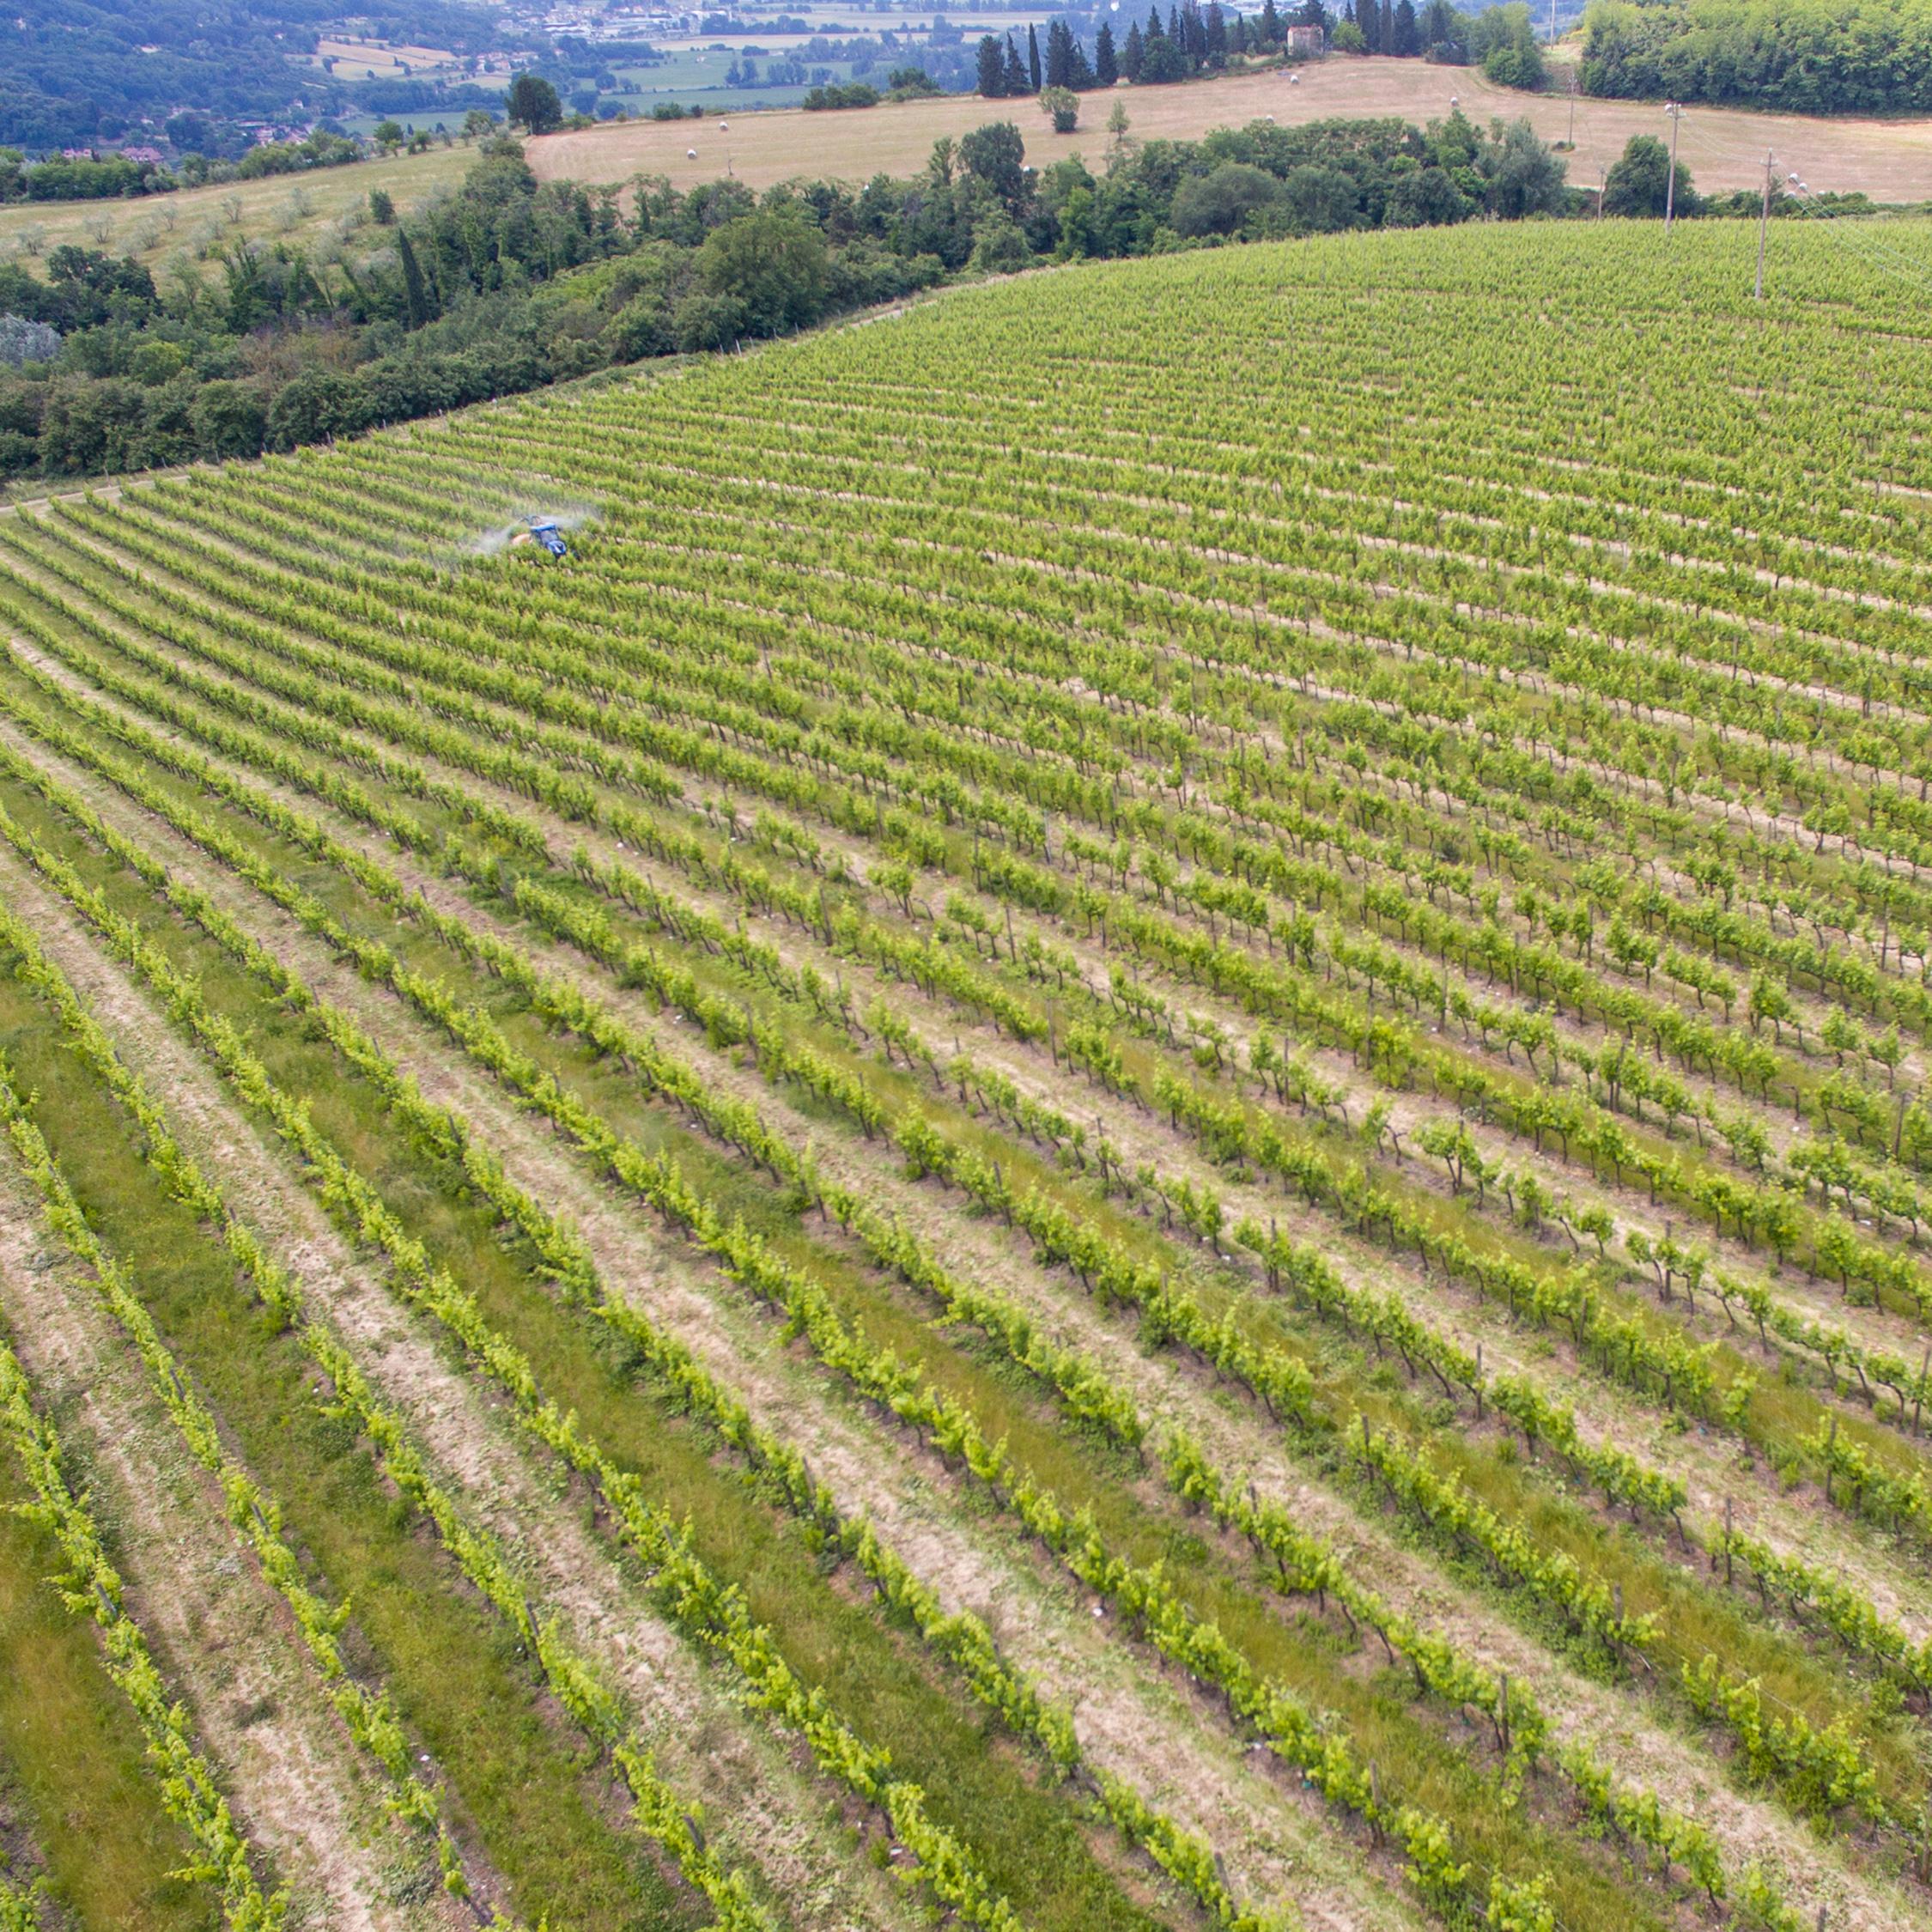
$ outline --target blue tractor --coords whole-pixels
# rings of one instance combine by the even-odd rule
[[[559,522],[554,518],[532,518],[530,522],[530,535],[555,557],[561,559],[568,556],[567,548],[560,531]]]

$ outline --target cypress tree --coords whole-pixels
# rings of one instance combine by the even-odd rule
[[[1010,32],[1005,38],[1003,76],[1004,91],[1009,96],[1021,96],[1030,92],[1026,68],[1020,57]]]
[[[1042,60],[1035,26],[1030,22],[1028,27],[1028,67],[1031,91],[1036,94],[1041,90],[1042,84]],[[1052,37],[1049,32],[1049,43]]]
[[[977,51],[977,91],[983,97],[990,99],[1001,97],[1005,94],[1004,69],[999,45],[993,35],[987,33],[979,41]]]
[[[1142,70],[1144,53],[1142,33],[1138,22],[1130,22],[1120,63],[1121,70],[1130,83],[1137,82]]]
[[[1097,35],[1093,69],[1096,85],[1101,88],[1114,88],[1119,77],[1120,68],[1110,25],[1103,19]],[[1135,31],[1130,27],[1130,39]]]
[[[1071,62],[1070,58],[1071,33],[1064,21],[1056,19],[1049,25],[1045,65],[1046,85],[1058,88],[1070,87]]]
[[[1164,84],[1180,78],[1181,63],[1156,7],[1151,9],[1144,39],[1139,79],[1142,84]]]
[[[1197,0],[1188,0],[1182,15],[1184,42],[1190,70],[1198,71],[1208,64],[1208,38],[1206,23]]]
[[[1157,7],[1151,13],[1144,43],[1139,79],[1142,84],[1166,84],[1186,79],[1191,70],[1177,6],[1170,9],[1172,33],[1162,24]]]
[[[398,254],[404,285],[410,329],[422,327],[431,318],[431,307],[424,282],[416,257],[406,230],[398,228]]]

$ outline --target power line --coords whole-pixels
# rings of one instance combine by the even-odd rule
[[[1925,285],[1932,283],[1927,266],[1893,246],[1861,217],[1850,216],[1832,208],[1802,181],[1795,181],[1809,211],[1826,223],[1829,230],[1849,245],[1856,246],[1875,262],[1889,267],[1892,272]]]
[[[1832,209],[1805,182],[1793,173],[1787,177],[1789,185],[1796,190],[1801,206],[1814,223],[1821,218],[1826,232],[1862,258],[1868,266],[1879,269],[1924,289],[1932,289],[1932,269],[1893,246],[1865,223],[1865,218],[1848,216]]]

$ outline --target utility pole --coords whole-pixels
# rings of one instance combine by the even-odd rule
[[[1569,126],[1566,144],[1568,151],[1573,153],[1575,147],[1574,135],[1577,86],[1577,71],[1572,67],[1570,76],[1569,94]]]
[[[1671,119],[1672,125],[1668,174],[1667,183],[1666,234],[1669,234],[1674,222],[1674,185],[1679,125],[1681,113],[1680,104],[1673,101],[1668,104],[1665,111]]]
[[[1596,217],[1599,221],[1603,217],[1605,196],[1607,188],[1607,169],[1600,167],[1600,186]]]
[[[1772,184],[1772,153],[1767,149],[1760,223],[1760,231],[1755,295],[1759,302],[1763,301],[1769,211]]]

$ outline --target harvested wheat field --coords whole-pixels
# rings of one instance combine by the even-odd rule
[[[957,137],[986,123],[1012,119],[1020,128],[1030,162],[1040,167],[1078,152],[1097,171],[1109,147],[1106,121],[1116,100],[1127,108],[1133,139],[1188,139],[1270,116],[1284,124],[1393,116],[1422,125],[1449,116],[1453,100],[1473,120],[1528,118],[1546,143],[1576,139],[1568,173],[1573,185],[1594,189],[1634,134],[1669,137],[1662,104],[1580,99],[1573,113],[1566,93],[1533,94],[1495,85],[1477,70],[1401,59],[1334,56],[1299,69],[1082,95],[1080,128],[1058,136],[1034,103],[950,95],[849,112],[769,111],[677,123],[637,121],[548,137],[527,144],[530,164],[543,179],[617,184],[641,173],[665,176],[680,189],[730,173],[756,188],[796,178],[865,181],[876,173],[916,176],[940,137]],[[1702,192],[1723,192],[1762,184],[1767,146],[1776,150],[1777,176],[1796,172],[1815,192],[1866,193],[1875,200],[1901,203],[1932,198],[1932,122],[1766,114],[1703,106],[1685,110],[1680,156]]]

